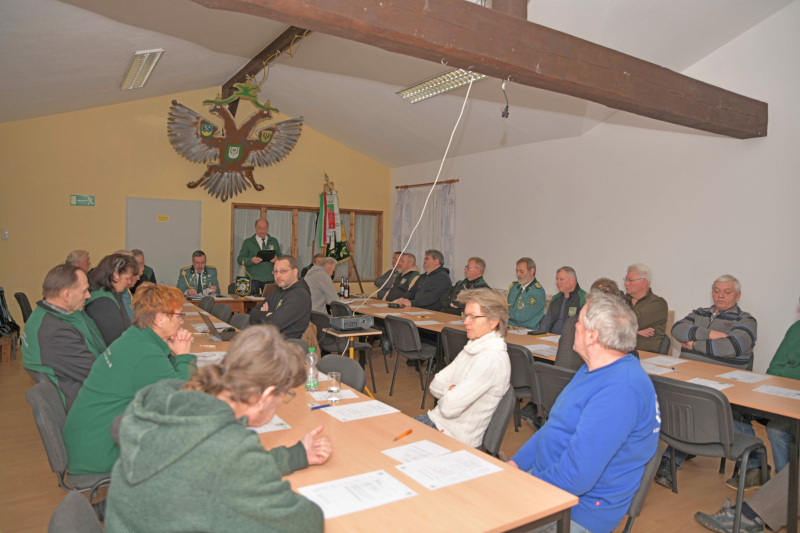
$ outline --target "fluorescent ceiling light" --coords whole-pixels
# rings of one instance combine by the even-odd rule
[[[470,78],[475,81],[485,78],[484,74],[472,72],[461,69],[455,69],[450,71],[408,87],[397,92],[396,94],[413,104],[447,91],[460,87],[469,83]]]
[[[120,89],[125,90],[139,88],[143,87],[159,59],[164,52],[162,48],[153,50],[139,51],[134,54],[127,72],[125,75]]]

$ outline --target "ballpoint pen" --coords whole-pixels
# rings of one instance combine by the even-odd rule
[[[411,430],[409,430],[405,432],[393,439],[393,442],[398,440],[406,436],[411,434],[414,431],[410,429]]]

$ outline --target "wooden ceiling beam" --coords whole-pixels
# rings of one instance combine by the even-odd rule
[[[259,16],[379,47],[385,50],[475,71],[492,77],[573,96],[639,115],[696,129],[741,139],[767,136],[768,104],[700,81],[648,62],[540,25],[462,0],[191,0],[207,7]]]

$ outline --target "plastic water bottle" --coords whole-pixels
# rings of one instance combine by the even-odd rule
[[[314,347],[310,347],[306,356],[307,376],[305,387],[307,392],[316,392],[318,389],[318,371],[316,365],[319,359]]]

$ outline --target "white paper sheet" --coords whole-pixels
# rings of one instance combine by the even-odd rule
[[[508,334],[519,335],[527,335],[527,332],[532,330],[526,329],[522,329],[518,330],[508,330]]]
[[[439,322],[431,320],[425,320],[421,321],[415,321],[415,324],[419,326],[422,325],[432,325],[441,324],[441,322]]]
[[[561,335],[551,335],[541,338],[541,340],[558,343],[560,341]]]
[[[262,433],[278,431],[292,428],[289,425],[279,417],[275,414],[272,419],[266,424],[262,426],[258,427],[249,427],[247,428],[258,433]]]
[[[732,384],[728,384],[711,380],[700,378],[694,378],[686,382],[705,386],[721,391],[728,388],[733,386]]]
[[[449,324],[458,325],[463,325],[464,323],[464,321],[462,320],[455,320],[457,321],[453,321],[449,322]]]
[[[262,296],[255,296],[250,295],[246,296],[246,299],[258,301],[260,301],[264,299]]]
[[[550,357],[554,357],[557,353],[557,347],[541,344],[534,344],[536,345],[525,346],[534,354]]]
[[[666,366],[670,367],[687,362],[687,360],[683,359],[666,356],[658,356],[643,360],[648,363],[657,365],[662,366]]]
[[[329,407],[321,409],[324,412],[343,422],[367,418],[400,412],[399,410],[381,402],[376,400]]]
[[[195,353],[197,360],[197,366],[200,367],[206,366],[212,364],[220,364],[224,359],[226,352],[218,351],[208,352]]]
[[[406,464],[423,459],[443,455],[451,452],[451,450],[435,444],[427,440],[421,441],[397,447],[382,451],[382,453],[396,460],[401,463]]]
[[[773,386],[767,385],[762,385],[752,390],[754,391],[776,396],[800,400],[800,391]]]
[[[402,315],[405,313],[399,312],[387,312],[385,313],[375,313],[376,316],[387,316],[391,315],[395,316]]]
[[[326,391],[308,392],[317,402],[327,401],[329,393],[325,390]],[[350,399],[356,399],[359,397],[352,390],[348,389],[342,389],[339,394],[341,400]]]
[[[383,308],[387,308],[389,304],[387,303],[373,303],[368,305],[374,307]]]
[[[772,376],[756,373],[737,370],[715,376],[717,377],[740,382],[747,383],[755,383],[769,379]]]
[[[670,368],[650,364],[646,362],[641,362],[642,368],[649,374],[661,375],[666,374],[674,373],[674,371]]]
[[[184,305],[183,303],[183,307],[188,307],[186,306],[193,307],[194,307],[194,304],[190,303],[185,303]]]
[[[322,509],[324,517],[328,519],[368,509],[398,501],[418,495],[412,490],[383,470],[368,473],[314,485],[297,488],[298,492],[315,503]]]
[[[501,471],[502,468],[480,458],[465,449],[450,454],[428,458],[402,465],[397,465],[396,468],[430,490],[434,490]]]
[[[204,324],[192,324],[196,331],[200,333],[209,333],[208,327]],[[229,327],[229,325],[221,322],[219,323],[214,322],[213,324],[216,329],[219,330]]]
[[[430,316],[432,313],[432,311],[415,311],[411,312],[405,312],[404,314],[410,315],[413,316]]]

